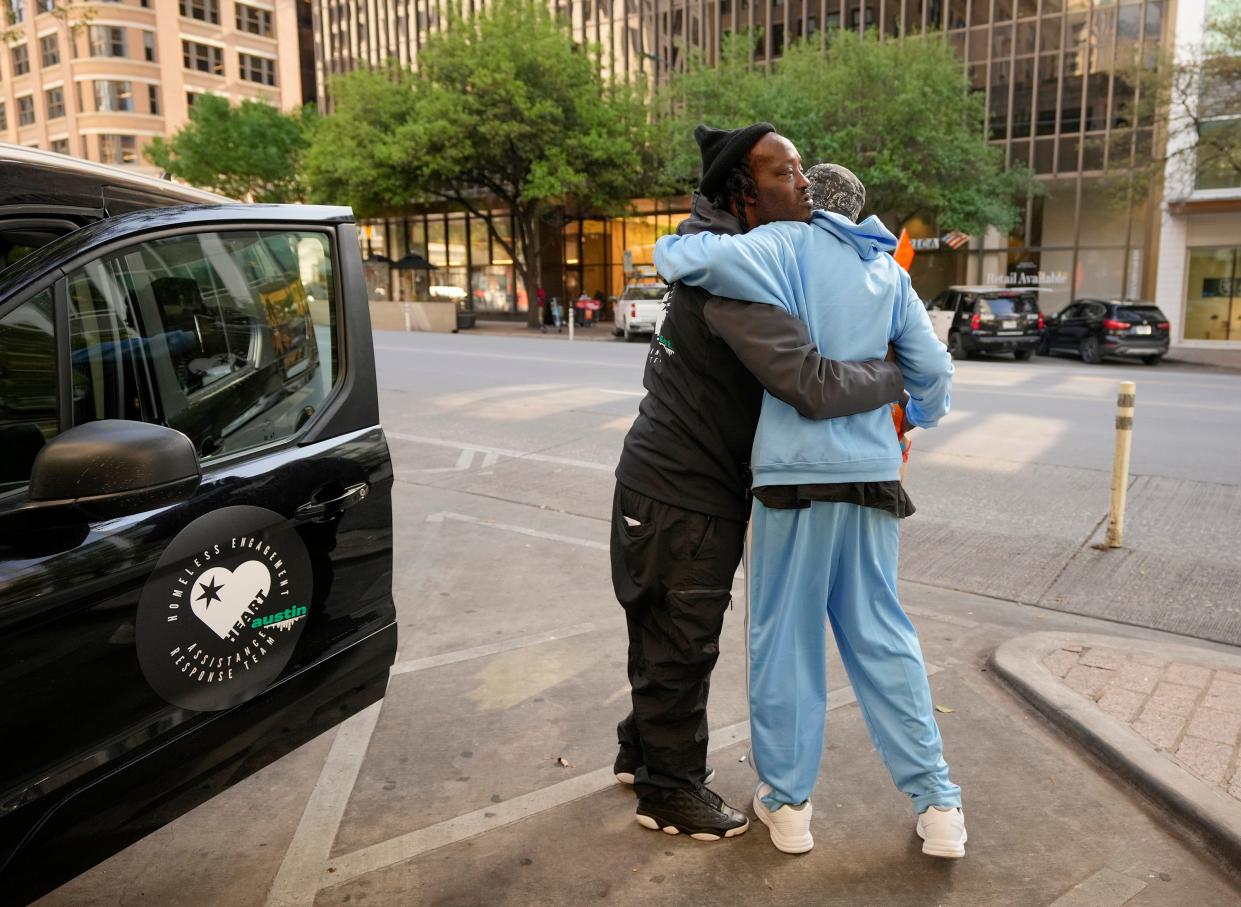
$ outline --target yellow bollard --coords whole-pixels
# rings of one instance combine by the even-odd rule
[[[1108,548],[1122,548],[1127,488],[1129,476],[1130,455],[1136,387],[1134,382],[1127,381],[1121,383],[1117,402],[1116,431],[1110,510],[1106,542]]]

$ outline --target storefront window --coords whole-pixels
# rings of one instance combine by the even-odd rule
[[[497,236],[493,239],[492,264],[512,264],[512,255],[501,240],[506,241],[511,248],[513,242],[512,221],[506,212],[493,212],[492,226]]]
[[[447,248],[447,263],[452,266],[467,264],[466,237],[466,224],[464,215],[450,215],[448,221]]]
[[[474,312],[514,312],[516,307],[514,267],[502,265],[491,265],[471,268],[471,290]]]
[[[429,215],[427,222],[426,242],[427,246],[427,258],[434,267],[443,267],[448,265],[448,253],[445,238],[445,225],[441,215]]]
[[[490,264],[491,260],[490,249],[490,237],[487,222],[481,218],[471,217],[469,221],[469,236],[471,265],[476,268]]]
[[[460,308],[467,309],[470,297],[468,286],[469,282],[468,269],[464,267],[447,267],[437,269],[431,276],[432,283],[429,288],[429,294],[432,300],[456,302]]]
[[[1241,340],[1241,247],[1226,248],[1199,248],[1189,250],[1189,260],[1184,340]]]

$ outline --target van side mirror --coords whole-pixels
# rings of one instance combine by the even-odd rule
[[[194,446],[186,435],[168,427],[141,422],[114,419],[96,421],[70,429],[48,441],[35,458],[28,488],[29,507],[37,511],[72,511],[87,521],[110,519],[176,503],[191,498],[201,482],[201,472]]]

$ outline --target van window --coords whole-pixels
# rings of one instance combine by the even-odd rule
[[[1116,310],[1116,320],[1138,323],[1153,321],[1157,323],[1169,320],[1157,306],[1151,305],[1137,306],[1131,305],[1129,306],[1118,306]]]
[[[35,456],[47,440],[58,432],[57,373],[52,293],[47,289],[0,318],[0,494],[28,482]]]
[[[321,408],[340,374],[330,238],[325,233],[245,230],[187,234],[152,240],[90,263],[68,276],[75,424],[106,418],[127,418],[161,422],[186,433],[204,459],[292,437]]]
[[[1037,303],[1033,294],[1023,294],[1019,296],[991,296],[980,298],[977,310],[979,314],[1000,317],[1005,317],[1018,314],[1038,314]]]

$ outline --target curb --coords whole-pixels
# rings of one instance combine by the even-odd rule
[[[1200,780],[1117,719],[1104,712],[1095,703],[1068,687],[1041,664],[1043,656],[1064,645],[1102,646],[1148,652],[1176,660],[1235,671],[1241,658],[1205,649],[1119,637],[1084,634],[1041,632],[1020,636],[999,646],[989,658],[990,668],[1056,725],[1074,737],[1119,774],[1203,834],[1211,847],[1231,866],[1241,866],[1241,804],[1205,781]]]

